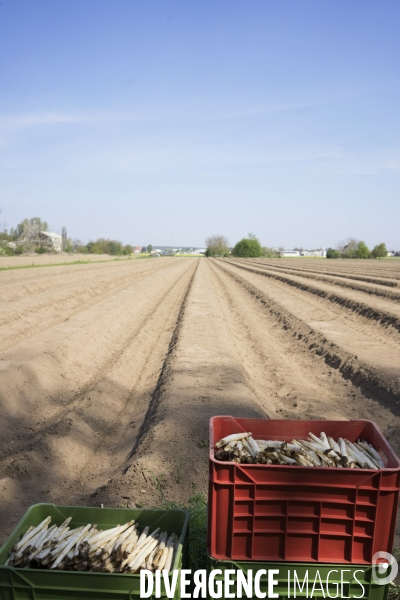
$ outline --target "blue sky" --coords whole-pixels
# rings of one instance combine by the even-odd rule
[[[396,0],[204,0],[200,1],[154,0],[0,0],[0,219],[10,227],[26,217],[41,216],[58,232],[64,224],[70,236],[85,241],[103,236],[134,244],[203,245],[208,234],[224,233],[232,244],[249,232],[256,233],[264,245],[326,247],[352,235],[372,246],[384,240],[390,248],[400,249],[400,60],[400,3]]]

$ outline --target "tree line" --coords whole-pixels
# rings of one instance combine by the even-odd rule
[[[262,246],[255,234],[249,233],[247,238],[243,238],[232,247],[229,246],[228,240],[225,236],[217,234],[209,237],[206,240],[207,249],[205,254],[209,257],[226,257],[230,255],[243,258],[268,257],[280,257],[282,251]],[[384,243],[377,244],[371,251],[367,246],[365,242],[351,238],[337,244],[337,248],[329,248],[327,251],[327,258],[356,258],[363,259],[387,257],[388,251]]]
[[[8,229],[4,227],[0,231],[0,255],[5,255],[9,256],[35,252],[39,254],[53,251],[50,242],[43,238],[40,234],[49,231],[48,223],[38,217],[24,219],[14,228]],[[102,238],[84,244],[80,240],[68,238],[66,227],[62,227],[61,244],[62,251],[69,253],[97,254],[124,255],[131,255],[133,252],[133,247],[129,244],[124,245],[120,241]],[[152,249],[151,244],[143,250],[150,253]]]
[[[234,247],[230,248],[228,240],[225,236],[218,234],[212,235],[206,239],[206,244],[207,248],[205,254],[208,257],[225,257],[231,255],[238,257],[246,258],[269,257],[279,257],[280,255],[279,251],[266,247],[262,247],[260,242],[254,233],[249,233],[247,238],[243,238],[236,243]]]
[[[356,258],[358,259],[383,258],[387,257],[388,251],[385,243],[381,243],[374,246],[372,250],[370,250],[364,241],[359,241],[354,238],[350,238],[338,244],[336,249],[328,248],[327,253],[327,258],[333,259],[338,258]]]

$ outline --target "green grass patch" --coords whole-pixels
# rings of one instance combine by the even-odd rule
[[[388,599],[391,600],[400,600],[400,585],[394,582],[392,582],[389,586]]]
[[[173,508],[178,508],[187,510],[190,514],[189,527],[189,563],[188,568],[193,570],[202,569],[206,569],[207,557],[207,498],[204,493],[200,492],[191,497],[187,504],[171,502],[172,501],[163,501],[160,506],[156,507],[165,510]]]
[[[389,586],[389,591],[388,596],[389,600],[400,600],[400,585],[398,582],[394,581]],[[399,562],[400,558],[400,549],[396,548],[393,551],[393,555],[398,562]],[[399,579],[399,575],[398,577],[395,579]]]

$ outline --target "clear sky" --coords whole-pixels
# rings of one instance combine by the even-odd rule
[[[400,1],[389,0],[0,0],[0,195],[1,221],[12,227],[25,217],[40,216],[58,233],[65,224],[69,236],[86,241],[102,236],[133,244],[202,245],[208,234],[224,233],[232,245],[249,232],[256,233],[264,245],[326,247],[352,235],[372,246],[384,240],[390,248],[400,249]]]

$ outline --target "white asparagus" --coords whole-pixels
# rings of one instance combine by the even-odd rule
[[[126,540],[135,530],[135,524],[134,524],[126,530],[119,536],[115,542],[113,549],[113,551],[116,551]]]
[[[40,538],[43,534],[44,529],[46,529],[47,529],[47,525],[45,528],[41,529],[37,532],[33,536],[26,540],[24,544],[19,546],[18,548],[14,547],[14,548],[16,555],[19,555],[26,551],[28,547],[34,547],[35,544]]]
[[[95,553],[96,554],[101,553],[102,548],[106,545],[112,540],[116,540],[120,533],[125,530],[125,526],[120,526],[116,532],[115,528],[112,530],[108,530],[109,534],[104,536],[99,540],[97,536],[95,536],[91,539],[90,544],[91,549],[90,552],[91,554]],[[128,526],[130,524],[125,524]],[[96,538],[96,541],[93,540]]]
[[[255,452],[252,447],[249,443],[247,439],[243,439],[242,443],[243,443],[244,448],[245,448],[252,458],[255,458],[259,451]]]
[[[296,464],[297,461],[296,460],[286,456],[284,454],[280,454],[280,458],[281,460],[289,465],[293,465]]]
[[[158,546],[156,546],[147,558],[146,567],[148,570],[152,570],[153,568],[153,562],[158,549]]]
[[[259,440],[255,440],[257,444],[261,449],[266,447],[275,448],[281,448],[283,443],[285,442],[281,441],[271,441]]]
[[[124,552],[126,555],[127,556],[137,547],[140,542],[141,544],[141,539],[143,539],[143,532],[140,537],[135,539],[131,539],[133,540],[125,547]],[[145,534],[144,539],[146,539],[147,535],[146,536]],[[147,530],[149,529],[148,527]]]
[[[369,468],[376,470],[377,468],[367,455],[358,448],[351,442],[345,439],[346,445],[352,449],[355,454],[359,456],[362,461],[367,464]]]
[[[364,460],[357,451],[352,448],[347,442],[347,440],[346,439],[347,453],[349,458],[358,465],[362,467],[360,468],[365,468],[364,465]]]
[[[260,450],[253,437],[251,436],[249,436],[246,441],[247,441],[249,445],[252,448],[254,455],[255,458],[260,451]]]
[[[81,551],[82,551],[84,547],[90,547],[90,540],[98,533],[96,525],[93,525],[91,529],[87,532],[86,536],[80,541],[79,546],[78,544],[75,551],[75,555],[78,556]]]
[[[169,549],[173,543],[173,540],[172,535],[168,538],[167,542],[160,559],[156,567],[156,570],[160,570],[161,571],[163,570],[167,560],[168,556]]]
[[[346,445],[344,439],[340,437],[338,441],[339,441],[340,452],[343,457],[347,457],[347,452]]]
[[[19,550],[24,546],[39,533],[42,529],[47,527],[51,520],[51,517],[49,516],[41,522],[38,526],[33,529],[27,534],[16,544],[14,548],[18,551]]]
[[[385,468],[385,465],[381,457],[377,451],[367,443],[362,441],[359,441],[357,445],[361,447],[364,451],[368,453],[370,457],[374,460],[375,463],[379,465],[379,468]]]
[[[167,530],[161,538],[160,537],[160,542],[157,551],[157,553],[153,562],[154,563],[154,567],[156,567],[162,555],[167,542],[168,537],[168,533]]]
[[[340,457],[334,450],[330,449],[326,451],[325,450],[325,455],[334,460],[334,461],[338,460],[336,461],[340,460]]]
[[[142,548],[138,555],[128,564],[129,569],[133,572],[137,571],[145,560],[146,558],[158,544],[158,535],[150,544],[149,544]]]
[[[336,453],[340,453],[340,448],[338,444],[332,437],[328,437],[328,442],[330,446]]]
[[[320,438],[326,449],[330,449],[330,445],[326,435],[323,431],[322,433],[321,431]]]
[[[124,567],[132,562],[135,557],[142,553],[143,550],[153,542],[154,538],[158,538],[157,534],[159,530],[159,528],[156,530],[139,544],[139,543],[135,546],[133,550],[126,559],[125,559],[120,567]]]
[[[313,434],[314,433],[309,432],[309,436],[316,444],[320,446],[324,449],[329,449],[329,445],[327,442],[326,444],[319,438]]]
[[[138,536],[136,529],[128,538],[117,550],[118,554],[122,556],[128,553],[128,549],[131,547],[133,549],[139,538],[139,534]]]
[[[116,535],[116,534],[121,532],[131,525],[131,523],[127,523],[123,525],[119,525],[111,529],[106,530],[98,533],[97,535],[92,538],[92,544],[95,545],[101,540],[104,541],[110,539]]]
[[[374,464],[377,469],[380,469],[381,467],[380,463],[370,454],[358,443],[354,443],[355,447],[360,451],[362,455],[366,457]]]
[[[303,450],[303,449],[300,445],[292,443],[286,443],[285,446],[289,451],[294,452],[302,452]]]
[[[310,449],[309,450],[307,454],[310,456],[310,460],[314,462],[315,466],[321,466],[322,464],[322,462],[320,458],[316,452],[314,450]]]
[[[296,458],[299,463],[303,466],[313,466],[313,463],[305,457],[301,455],[298,455]]]
[[[302,446],[317,453],[322,452],[324,452],[324,450],[321,445],[316,444],[315,442],[311,442],[307,440],[303,440],[305,441],[301,441]]]
[[[88,524],[69,531],[68,522],[61,526],[53,525],[48,529],[47,525],[37,532],[36,536],[27,540],[27,535],[33,531],[33,527],[25,533],[26,548],[17,555],[12,549],[6,563],[12,566],[63,570],[86,571],[121,572],[136,572],[144,567],[152,571],[156,568],[156,563],[162,558],[162,567],[167,562],[173,561],[179,545],[177,536],[173,534],[168,538],[168,532],[160,532],[159,527],[148,536],[149,527],[145,528],[143,533],[140,537],[140,548],[136,543],[139,538],[137,531],[138,524],[125,524],[125,529],[121,532],[122,525],[107,531],[112,533],[108,540],[103,536],[99,555],[95,555],[98,549],[91,553],[91,540],[96,537],[99,543],[97,526]],[[136,544],[132,552],[127,557],[123,549],[132,543]]]
[[[379,469],[386,468],[382,458],[376,450],[363,439],[353,444],[353,450],[348,445],[341,437],[336,441],[322,431],[319,437],[310,432],[308,440],[298,440],[286,441],[254,439],[251,434],[239,441],[234,440],[225,445],[224,450],[218,451],[220,456],[216,456],[217,460],[228,461],[236,463],[277,464],[284,464],[333,467],[340,468],[358,468]],[[296,462],[291,463],[283,458],[283,455]]]
[[[216,443],[216,448],[220,448],[224,446],[228,443],[232,441],[242,440],[243,439],[248,437],[252,435],[252,433],[248,433],[244,432],[245,433],[232,434],[227,436]]]
[[[51,539],[57,527],[58,526],[54,525],[49,529],[44,531],[44,533],[41,539],[35,544],[35,548],[34,549],[29,556],[28,559],[30,561],[38,554],[39,554],[43,547],[46,541]]]
[[[168,574],[170,570],[172,565],[172,559],[174,554],[175,540],[176,539],[174,539],[171,544],[171,545],[168,550],[168,552],[167,559],[165,564],[164,569]]]
[[[55,569],[61,562],[75,544],[85,537],[86,532],[91,528],[91,524],[89,524],[81,530],[76,536],[72,536],[72,538],[61,553],[50,567],[51,569]]]
[[[321,451],[316,451],[317,454],[321,460],[323,464],[324,464],[330,467],[334,467],[335,465],[335,464],[329,457],[325,455],[324,451],[321,448]]]
[[[28,546],[34,553],[39,547],[40,549],[41,545],[47,537],[48,535],[49,530],[45,527],[40,534],[36,537],[34,542]]]

